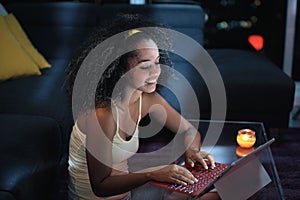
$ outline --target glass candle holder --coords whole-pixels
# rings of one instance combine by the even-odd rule
[[[236,138],[237,142],[238,143],[240,147],[245,148],[249,148],[253,147],[254,143],[255,145],[256,140],[255,131],[254,131],[250,129],[242,129],[240,130],[239,130]]]
[[[247,148],[243,148],[239,146],[236,148],[236,155],[239,157],[243,157],[247,155],[253,151],[254,151],[254,147]]]

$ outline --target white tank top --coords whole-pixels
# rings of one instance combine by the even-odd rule
[[[114,107],[116,107],[117,119],[117,130],[115,135],[113,139],[112,153],[112,157],[113,163],[119,163],[130,158],[132,156],[137,152],[139,146],[139,142],[138,133],[139,133],[138,128],[138,124],[141,118],[141,117],[142,97],[140,95],[139,102],[139,114],[137,123],[133,134],[130,140],[125,140],[120,136],[119,131],[119,112],[117,106]]]

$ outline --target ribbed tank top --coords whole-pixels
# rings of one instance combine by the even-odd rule
[[[75,122],[71,135],[70,139],[68,168],[70,177],[69,186],[68,184],[69,192],[69,199],[96,200],[112,200],[119,199],[127,195],[127,193],[109,197],[98,197],[93,194],[91,187],[88,172],[86,157],[86,136],[78,127],[77,122]],[[116,107],[117,115],[117,128],[116,133],[113,139],[112,150],[112,157],[113,163],[111,175],[114,176],[128,173],[128,168],[127,159],[136,153],[139,144],[138,141],[138,123],[137,124],[134,132],[131,139],[127,141],[121,138],[119,134],[119,112]],[[139,103],[139,114],[138,121],[139,122],[141,118],[141,107],[142,99],[140,96]]]

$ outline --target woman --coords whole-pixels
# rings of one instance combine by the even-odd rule
[[[80,95],[73,99],[73,103],[77,105],[76,121],[71,136],[69,154],[69,172],[70,176],[69,193],[69,199],[131,199],[130,191],[151,181],[167,182],[185,185],[194,183],[198,180],[186,169],[177,165],[169,165],[150,170],[146,169],[142,172],[129,174],[127,160],[137,152],[138,146],[139,123],[141,119],[150,113],[157,120],[163,122],[165,127],[178,134],[185,134],[186,156],[186,162],[193,167],[195,161],[202,163],[204,167],[209,168],[203,159],[208,159],[211,163],[210,167],[214,168],[214,161],[212,156],[200,150],[200,135],[194,127],[171,107],[156,91],[158,80],[168,73],[161,70],[161,64],[170,65],[168,54],[164,50],[159,50],[158,45],[168,45],[168,37],[159,29],[150,32],[139,27],[153,27],[158,25],[147,21],[136,15],[123,15],[107,26],[96,31],[82,48],[79,55],[74,57],[69,66],[67,81],[71,96],[79,69],[90,52],[106,39],[116,34],[120,34],[124,36],[121,42],[109,43],[106,49],[99,53],[98,60],[109,60],[117,52],[128,48],[128,52],[116,58],[107,66],[103,65],[104,72],[100,77],[96,77],[101,66],[97,64],[85,72],[91,76],[80,84],[82,88]],[[95,95],[90,91],[91,85],[96,83],[91,80],[98,80]],[[154,105],[160,105],[159,109]]]

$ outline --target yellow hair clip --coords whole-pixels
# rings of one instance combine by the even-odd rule
[[[126,39],[137,33],[142,32],[141,30],[137,29],[134,29],[130,30],[126,36]]]

